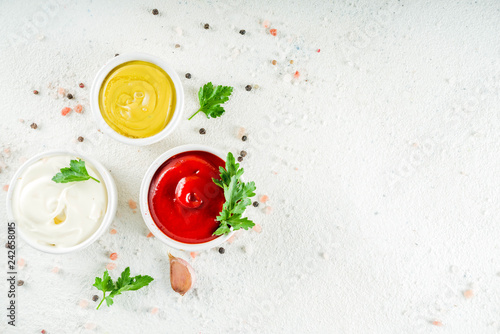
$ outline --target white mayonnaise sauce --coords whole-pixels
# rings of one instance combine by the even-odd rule
[[[62,168],[69,167],[71,159],[77,160],[77,158],[66,155],[44,157],[27,168],[16,182],[12,202],[13,214],[19,228],[25,236],[43,245],[64,248],[74,246],[88,239],[100,226],[107,209],[107,191],[103,180],[94,167],[87,162],[85,164],[88,174],[101,182],[99,183],[91,179],[84,181],[65,183],[57,183],[51,180]]]

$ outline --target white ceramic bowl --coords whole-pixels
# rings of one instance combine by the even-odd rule
[[[45,246],[40,244],[26,236],[16,222],[17,233],[23,240],[35,249],[48,253],[57,254],[61,254],[73,252],[86,248],[100,237],[110,225],[114,218],[117,210],[118,195],[116,186],[113,178],[108,170],[104,166],[94,159],[72,152],[60,150],[54,150],[37,154],[28,160],[17,170],[12,179],[9,188],[7,196],[7,216],[9,221],[15,221],[12,208],[12,200],[17,181],[25,170],[34,163],[45,157],[57,155],[68,155],[81,158],[82,160],[87,161],[94,167],[100,175],[105,185],[107,192],[108,203],[106,213],[98,230],[87,239],[79,244],[71,247],[59,248]]]
[[[176,249],[186,251],[201,251],[216,247],[228,240],[234,233],[234,231],[226,235],[220,236],[213,240],[207,242],[192,244],[180,242],[169,237],[162,232],[157,226],[153,220],[150,213],[148,199],[149,190],[152,179],[154,175],[160,166],[171,157],[180,153],[192,151],[205,151],[213,154],[225,161],[225,156],[219,151],[207,146],[194,144],[188,144],[172,148],[161,155],[151,164],[144,177],[141,185],[139,198],[141,211],[144,220],[147,226],[154,236],[169,246]]]
[[[125,144],[141,146],[149,145],[157,142],[167,137],[178,125],[181,119],[184,103],[184,91],[179,77],[173,68],[162,59],[152,55],[138,52],[133,52],[122,54],[109,60],[98,72],[93,82],[90,93],[90,101],[91,109],[98,127],[111,137]],[[117,66],[130,61],[136,61],[138,60],[152,63],[163,69],[171,78],[175,88],[176,94],[176,106],[172,118],[165,128],[160,132],[152,136],[143,138],[131,138],[118,133],[107,124],[102,115],[99,106],[99,92],[102,84],[107,75]]]

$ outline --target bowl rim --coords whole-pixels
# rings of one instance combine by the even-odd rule
[[[81,250],[87,247],[97,240],[111,224],[115,217],[117,209],[118,199],[118,194],[115,182],[111,174],[101,163],[94,159],[76,152],[62,150],[52,150],[39,153],[30,158],[19,167],[12,178],[8,191],[6,200],[7,216],[9,222],[13,221],[16,222],[16,231],[23,240],[32,247],[43,252],[53,254],[65,254]],[[75,246],[60,248],[50,247],[39,244],[24,234],[15,219],[12,208],[12,200],[17,183],[24,171],[34,163],[46,157],[54,156],[57,155],[67,155],[79,158],[90,163],[99,173],[106,187],[108,204],[106,212],[98,229],[88,238]]]
[[[183,113],[184,103],[184,91],[180,78],[172,66],[162,59],[156,56],[150,54],[139,52],[128,52],[115,57],[111,59],[100,68],[93,81],[90,91],[90,102],[91,110],[98,128],[103,130],[110,137],[125,144],[139,146],[144,146],[152,144],[162,140],[172,133],[179,124]],[[172,118],[162,131],[152,136],[143,138],[131,138],[118,133],[109,126],[102,116],[99,106],[99,91],[104,80],[113,69],[122,64],[131,61],[142,61],[149,62],[158,66],[164,70],[171,77],[176,93],[176,106]]]
[[[233,231],[228,234],[220,236],[208,242],[192,244],[180,242],[169,237],[158,228],[151,216],[149,209],[148,197],[149,189],[153,176],[161,165],[172,156],[180,153],[194,151],[204,151],[216,155],[224,161],[226,160],[223,154],[218,150],[208,146],[197,144],[187,144],[174,147],[165,152],[153,161],[146,172],[142,181],[139,195],[141,214],[146,225],[152,234],[162,242],[175,249],[183,251],[204,251],[219,246],[230,238],[236,232]]]

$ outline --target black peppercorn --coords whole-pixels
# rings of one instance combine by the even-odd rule
[[[236,159],[240,162],[242,162],[243,161],[243,157],[241,156],[240,156]]]
[[[69,99],[73,99],[73,95],[72,94],[68,94],[67,97]]]
[[[6,248],[10,249],[10,245],[11,244],[7,243],[5,244],[5,248]]]
[[[118,52],[117,54],[116,52],[115,57],[119,56]]]
[[[240,30],[239,32],[241,35],[245,35],[246,31],[244,30]]]
[[[222,247],[219,248],[219,253],[222,254],[226,253],[225,252],[225,249]]]
[[[244,136],[243,135],[241,139],[243,140],[241,141],[246,141],[248,139],[246,135],[245,135]]]
[[[240,152],[240,154],[243,158],[244,157],[247,155],[247,152],[243,150],[243,151]]]
[[[158,9],[153,9],[152,12],[153,15],[158,15],[159,13]]]
[[[260,204],[256,201],[254,201],[253,204],[254,207],[258,207],[259,205]]]
[[[95,303],[99,298],[98,295],[94,295],[92,298],[92,299]]]
[[[245,87],[246,91],[251,91],[252,90],[252,86],[250,85],[248,85]]]
[[[38,127],[36,123],[32,123],[31,126],[32,129],[37,129],[37,127]]]
[[[186,73],[185,76],[188,80],[189,79],[191,78],[191,74],[190,73]]]
[[[199,129],[199,133],[203,135],[206,134],[206,130],[204,128],[200,128],[202,129]]]
[[[209,29],[210,27],[208,23],[204,24],[204,29]]]
[[[36,90],[35,90],[32,92],[36,95],[40,93]]]

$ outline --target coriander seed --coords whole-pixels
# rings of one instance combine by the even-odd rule
[[[24,285],[24,281],[22,280],[18,280],[17,282],[17,286],[23,286]]]
[[[83,142],[84,141],[84,137],[80,136],[76,139],[80,142]]]
[[[247,155],[247,152],[243,150],[243,151],[240,152],[240,154],[243,158],[244,157]]]
[[[37,127],[38,127],[36,123],[33,123],[29,126],[33,129],[37,129]]]

